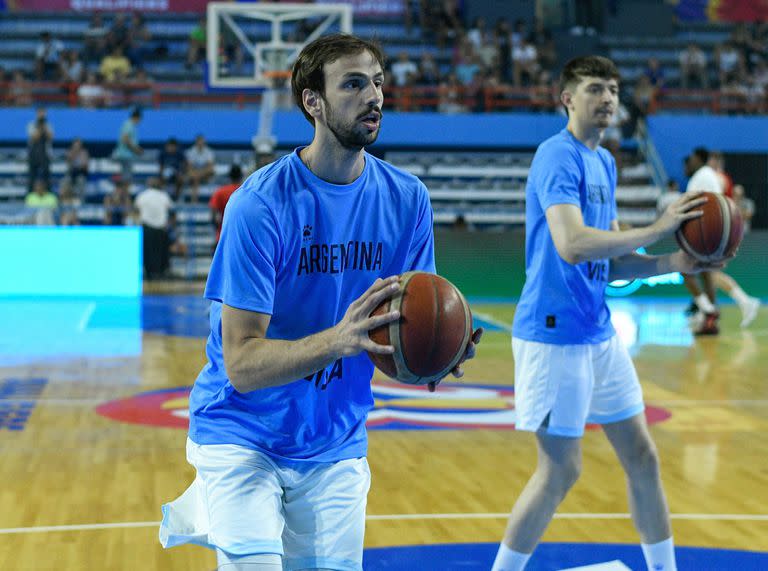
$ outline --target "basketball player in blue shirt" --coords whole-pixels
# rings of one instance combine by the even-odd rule
[[[615,196],[617,174],[613,157],[598,144],[618,105],[619,75],[614,63],[604,57],[589,56],[571,60],[564,68],[561,80],[561,101],[569,114],[566,128],[540,145],[532,162],[526,189],[526,281],[515,313],[512,344],[515,364],[516,429],[535,432],[538,446],[538,465],[512,510],[492,571],[522,571],[563,498],[579,477],[581,466],[581,440],[587,421],[601,424],[627,475],[632,517],[641,537],[648,568],[657,571],[676,570],[667,503],[661,485],[657,453],[646,426],[642,394],[633,362],[613,329],[605,299],[605,287],[611,280],[638,278],[672,272],[697,272],[709,268],[681,251],[662,256],[645,256],[634,252],[675,231],[682,221],[702,215],[694,209],[703,202],[700,194],[681,195],[652,226],[619,232]]]
[[[230,198],[204,295],[211,300],[209,336],[206,349],[208,359],[191,392],[187,460],[197,469],[196,479],[180,498],[164,506],[159,539],[165,547],[191,542],[215,549],[220,569],[266,571],[311,569],[361,571],[366,498],[370,483],[365,422],[373,401],[370,383],[374,367],[365,352],[392,353],[393,347],[372,343],[368,331],[400,317],[396,311],[370,318],[373,308],[399,290],[397,274],[412,270],[435,271],[431,206],[426,188],[418,179],[366,153],[363,148],[376,140],[382,117],[383,56],[378,46],[349,35],[330,35],[306,45],[294,65],[291,83],[296,103],[316,130],[312,143],[255,172]],[[470,342],[466,358],[474,356],[474,343]]]

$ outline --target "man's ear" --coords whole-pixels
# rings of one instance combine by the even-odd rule
[[[302,96],[302,100],[305,108],[310,115],[314,118],[318,118],[320,115],[322,110],[321,103],[321,98],[318,92],[308,89],[303,89]]]
[[[567,108],[570,108],[573,96],[571,92],[567,90],[565,90],[561,92],[560,96],[560,100],[563,105]]]

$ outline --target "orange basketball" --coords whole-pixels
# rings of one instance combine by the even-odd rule
[[[740,211],[731,199],[720,193],[703,192],[708,202],[694,209],[703,211],[703,216],[685,221],[676,232],[676,238],[681,248],[696,259],[705,262],[717,261],[733,255],[736,251],[742,239],[744,230],[742,217]]]
[[[395,350],[393,355],[368,354],[375,365],[388,376],[404,383],[420,385],[439,380],[447,375],[460,361],[464,354],[472,333],[472,315],[466,300],[459,290],[446,279],[434,274],[423,272],[408,272],[400,276],[400,291],[390,299],[386,300],[373,311],[372,316],[395,310],[400,310],[400,319],[369,331],[370,338],[378,344],[393,345]]]

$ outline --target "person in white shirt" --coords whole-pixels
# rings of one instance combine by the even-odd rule
[[[706,89],[708,85],[707,70],[707,62],[705,54],[697,44],[692,42],[688,44],[687,49],[681,52],[679,57],[681,85],[682,89],[688,89],[691,84],[691,80],[695,81],[697,87]]]
[[[53,80],[58,79],[60,61],[61,55],[64,50],[64,45],[60,40],[52,38],[50,32],[44,30],[41,34],[41,41],[36,48],[35,55],[35,63],[37,80]]]
[[[214,175],[214,163],[215,159],[214,154],[210,147],[206,144],[205,137],[201,134],[197,134],[194,145],[185,151],[185,156],[187,167],[186,175],[191,187],[191,202],[195,203],[198,201],[199,189],[200,184],[205,183]]]
[[[391,69],[391,73],[396,87],[403,87],[411,83],[413,78],[418,74],[418,68],[414,62],[410,60],[407,52],[404,51],[399,54],[397,61],[392,64]]]
[[[146,189],[137,194],[134,204],[138,214],[139,223],[143,226],[143,257],[145,276],[149,280],[162,277],[169,267],[169,261],[170,244],[168,228],[170,215],[174,204],[167,192],[163,191],[160,181],[155,177],[148,179]]]
[[[747,295],[735,280],[720,270],[701,272],[701,286],[693,275],[684,275],[685,285],[693,297],[696,310],[691,321],[691,325],[695,335],[717,335],[719,331],[719,312],[716,306],[716,289],[719,287],[728,293],[738,305],[742,313],[741,327],[747,327],[757,316],[760,304],[758,299]],[[715,169],[708,165],[710,154],[707,149],[700,147],[695,149],[686,160],[686,174],[690,177],[686,191],[705,191],[719,193],[724,193],[722,178]]]

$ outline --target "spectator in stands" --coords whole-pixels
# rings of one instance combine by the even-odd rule
[[[752,33],[747,27],[745,23],[741,22],[733,28],[731,36],[731,41],[734,47],[742,54],[745,68],[744,69],[745,73],[752,73],[754,66],[756,57],[765,50],[764,46],[754,40]]]
[[[494,32],[498,56],[497,64],[501,78],[504,83],[512,83],[512,43],[511,32],[508,21],[502,18],[497,21]]]
[[[113,192],[106,195],[103,201],[104,211],[104,224],[110,226],[121,226],[131,224],[133,220],[132,212],[133,208],[131,196],[129,190],[129,181],[117,176],[115,182],[115,186]]]
[[[58,79],[61,54],[64,49],[62,42],[57,39],[53,39],[49,31],[43,31],[41,34],[41,41],[36,48],[35,59],[35,63],[36,75],[38,80],[53,80]]]
[[[665,81],[664,72],[658,59],[654,57],[648,59],[643,75],[647,76],[650,83],[656,90],[663,88]]]
[[[58,191],[58,209],[59,225],[64,226],[72,226],[80,224],[78,210],[82,203],[82,201],[75,192],[69,178],[63,178],[60,183]]]
[[[205,138],[202,134],[198,134],[195,139],[195,144],[185,151],[186,168],[186,177],[191,186],[191,201],[197,204],[199,193],[199,188],[200,184],[208,182],[214,174],[215,162],[214,154],[210,147],[206,144]]]
[[[50,166],[52,154],[52,144],[54,133],[53,129],[47,119],[47,114],[45,108],[37,108],[35,119],[27,124],[28,152],[28,191],[32,191],[35,181],[41,180],[47,190],[50,184]]]
[[[84,31],[83,44],[84,59],[87,63],[98,62],[102,59],[106,52],[106,40],[108,32],[107,28],[103,23],[102,16],[99,12],[95,12],[92,16],[88,28]]]
[[[188,69],[199,62],[205,59],[207,28],[206,20],[202,17],[190,33],[186,61],[186,66]]]
[[[50,192],[48,184],[45,180],[37,179],[33,186],[33,190],[25,198],[25,206],[36,210],[35,217],[35,225],[55,225],[54,213],[58,205],[58,200],[55,194]]]
[[[526,85],[530,85],[535,79],[539,70],[538,57],[538,53],[535,46],[526,37],[522,37],[517,46],[512,48],[513,78],[513,82],[516,87]]]
[[[754,71],[752,75],[755,85],[759,86],[762,90],[764,97],[768,98],[768,61],[764,58],[759,58],[756,62]]]
[[[715,50],[715,60],[718,77],[719,85],[724,86],[740,79],[745,72],[745,64],[743,54],[736,48],[732,42],[728,41],[717,46]]]
[[[401,51],[398,56],[398,58],[391,66],[391,73],[394,80],[394,86],[401,87],[414,83],[416,77],[418,72],[418,66],[412,61],[410,59],[407,51]]]
[[[216,189],[209,201],[209,206],[211,210],[212,220],[216,234],[216,239],[214,247],[218,244],[220,237],[223,218],[226,205],[233,193],[241,186],[243,179],[243,175],[240,165],[234,164],[230,167],[229,174],[230,184],[223,185]]]
[[[649,78],[645,75],[640,75],[634,87],[632,95],[632,104],[634,115],[634,123],[638,120],[644,120],[651,111],[656,93],[656,89],[651,83]]]
[[[537,24],[535,35],[532,42],[536,47],[538,54],[538,60],[540,67],[551,72],[556,68],[558,61],[558,53],[556,44],[552,32],[548,29],[544,28],[542,24]]]
[[[422,52],[418,67],[416,82],[418,85],[431,86],[438,86],[441,80],[441,75],[439,67],[436,62],[434,56],[428,51]]]
[[[11,81],[8,87],[8,92],[7,96],[9,105],[23,107],[31,106],[33,101],[32,98],[32,87],[22,71],[17,69],[13,71]]]
[[[174,206],[173,202],[166,192],[162,189],[162,182],[154,176],[147,180],[147,188],[137,195],[134,202],[135,207],[138,212],[138,219],[143,228],[143,258],[145,277],[150,280],[163,277],[169,269],[170,255],[169,221],[171,212]]]
[[[466,36],[469,41],[473,44],[475,50],[479,51],[484,43],[485,39],[489,34],[487,28],[485,19],[482,17],[476,17],[471,26],[467,31]]]
[[[679,56],[681,84],[682,89],[687,89],[693,85],[699,88],[706,89],[708,85],[706,56],[701,48],[695,42],[690,42],[685,50],[681,52]]]
[[[528,36],[527,26],[525,21],[519,17],[515,22],[512,30],[510,35],[511,43],[511,47],[513,51],[515,48],[520,46],[525,41]]]
[[[117,144],[112,154],[112,158],[121,164],[121,177],[131,182],[133,174],[133,165],[137,157],[144,153],[143,148],[139,146],[138,139],[138,125],[142,118],[142,113],[140,109],[134,108],[129,118],[122,124]]]
[[[106,49],[107,53],[111,53],[118,47],[124,52],[128,49],[130,32],[124,13],[117,13],[114,17],[111,28],[109,30],[106,40]]]
[[[186,167],[186,159],[175,138],[171,137],[166,142],[158,157],[160,177],[165,184],[173,185],[174,191],[174,199],[178,201],[181,197],[181,193]]]
[[[463,30],[463,21],[461,0],[439,0],[439,4],[435,20],[437,41],[438,47],[442,48],[448,43],[454,41],[459,33]]]
[[[467,112],[467,109],[463,102],[463,98],[464,90],[455,73],[449,73],[441,83],[438,89],[439,97],[438,108],[438,112],[448,114]]]
[[[109,55],[102,59],[99,70],[101,74],[107,82],[112,83],[120,82],[126,79],[132,73],[132,67],[130,62],[123,52],[123,47],[120,45],[114,45]]]
[[[63,54],[61,59],[59,75],[60,81],[67,83],[73,83],[80,84],[83,79],[84,69],[82,62],[79,59],[79,53],[75,50],[66,50]]]
[[[77,92],[78,102],[82,107],[91,108],[99,108],[104,106],[106,102],[108,94],[102,83],[100,75],[94,72],[88,72],[85,81],[78,87]]]
[[[134,68],[142,68],[144,60],[152,51],[151,46],[152,36],[143,16],[140,12],[133,12],[131,16],[131,20],[127,42],[126,55]]]
[[[88,173],[90,157],[88,150],[84,145],[81,138],[77,137],[72,142],[66,154],[67,172],[67,178],[77,195],[81,197],[84,195]]]
[[[460,33],[457,42],[453,62],[453,69],[460,83],[466,87],[471,87],[477,85],[477,79],[482,71],[482,67],[479,58],[476,53],[473,43],[462,33]]]

